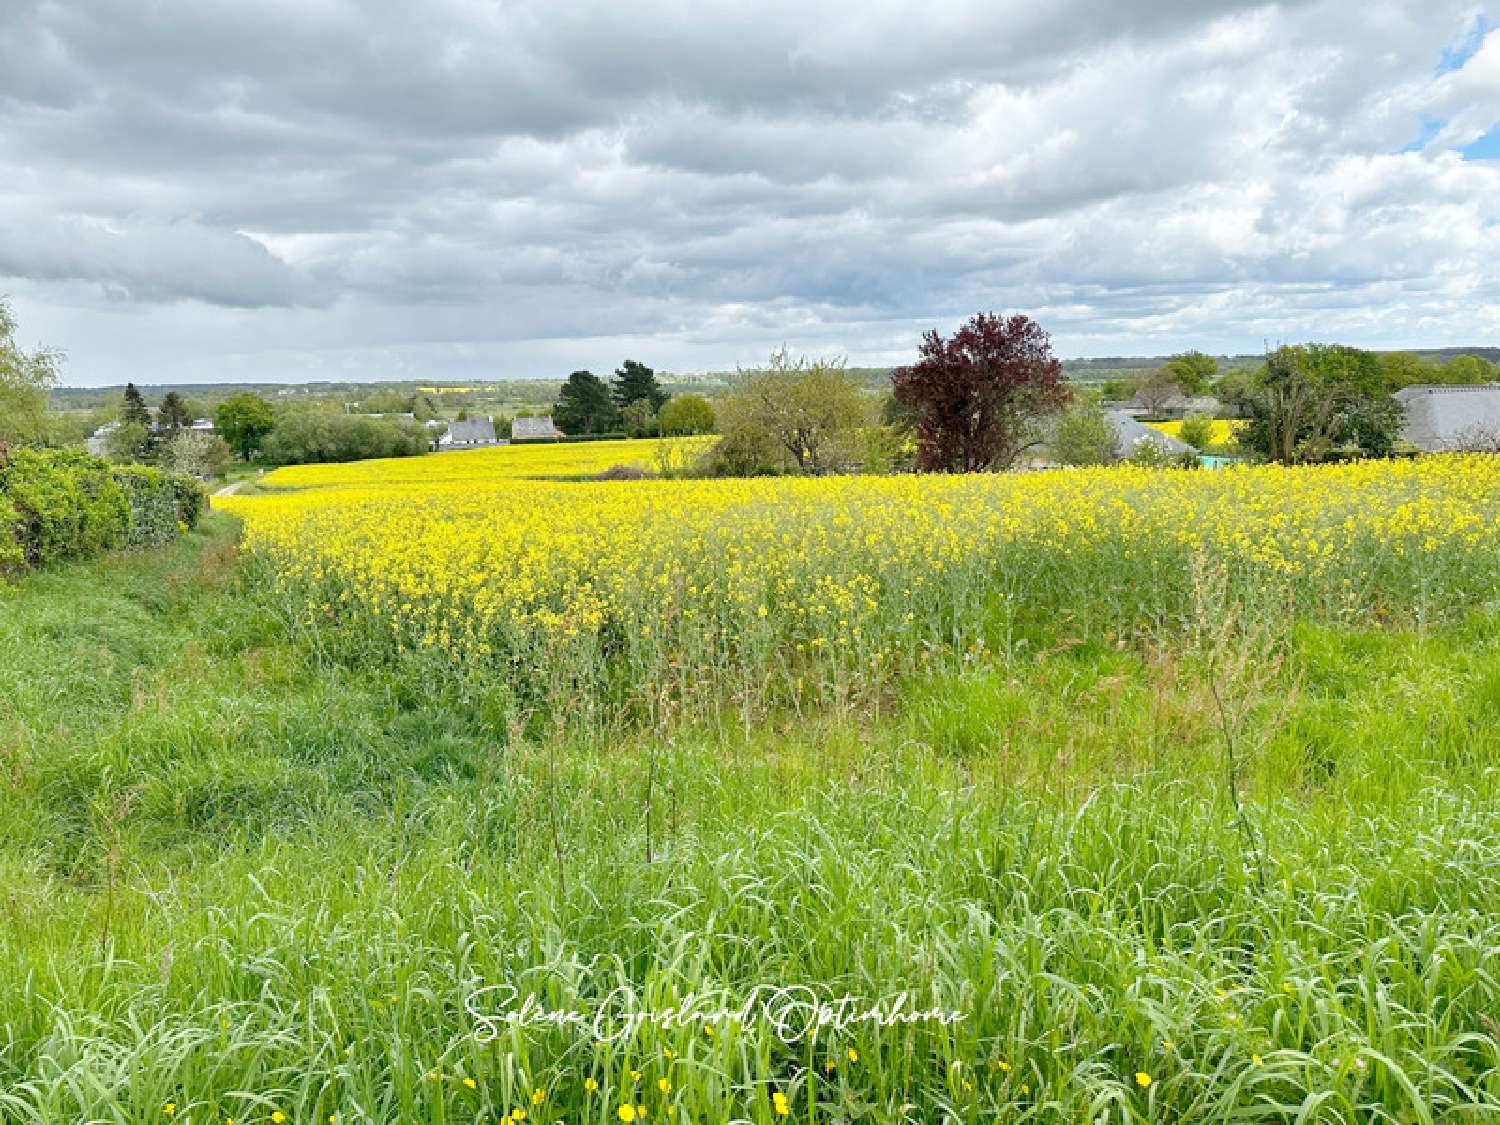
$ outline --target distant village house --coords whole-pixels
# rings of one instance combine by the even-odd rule
[[[436,447],[440,450],[484,447],[504,444],[497,437],[491,416],[481,415],[464,420],[449,423],[447,432],[437,440]]]
[[[557,440],[565,435],[556,427],[550,415],[540,417],[520,417],[513,419],[511,427],[511,441],[528,441]]]

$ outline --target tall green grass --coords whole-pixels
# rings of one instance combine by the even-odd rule
[[[1170,644],[1028,630],[1025,645],[939,662],[872,711],[772,715],[759,727],[671,724],[630,736],[524,731],[500,694],[400,667],[352,668],[290,638],[239,581],[228,522],[215,518],[174,548],[46,573],[0,596],[0,904],[0,1119],[26,1122],[425,1121],[619,1122],[621,1105],[645,1106],[649,1121],[779,1121],[777,1093],[794,1121],[1483,1121],[1500,1109],[1500,817],[1494,800],[1500,635],[1490,614],[1427,630],[1302,623],[1284,637],[1211,624]],[[765,1022],[649,1028],[602,1043],[584,1029],[522,1028],[483,1042],[475,990],[504,983],[553,1010],[597,1011],[620,988],[657,1011],[693,993],[738,1002],[758,986],[807,985],[823,998],[911,996],[914,1006],[959,1010],[959,1022],[856,1027],[786,1043]],[[1251,835],[1235,821],[1225,770],[1225,720],[1243,760],[1238,783]]]

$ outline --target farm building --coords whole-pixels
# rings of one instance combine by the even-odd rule
[[[1403,438],[1424,452],[1500,449],[1500,385],[1450,385],[1416,384],[1396,392],[1395,397],[1405,412]]]
[[[512,421],[511,434],[512,441],[541,440],[558,439],[564,435],[558,430],[550,416],[541,417],[517,417]]]
[[[470,448],[502,444],[496,435],[492,418],[486,415],[482,415],[450,423],[447,432],[437,441],[437,448],[444,449]]]

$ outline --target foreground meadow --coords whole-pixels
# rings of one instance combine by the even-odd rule
[[[575,480],[657,453],[625,443],[568,463],[566,449],[507,450],[281,472],[179,546],[46,573],[0,596],[1,763],[0,1118],[20,1121],[401,1122],[1480,1121],[1500,1110],[1499,584],[1500,458],[1457,458],[1308,470],[1098,471],[995,478],[713,482]]]

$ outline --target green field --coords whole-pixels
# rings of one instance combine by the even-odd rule
[[[682,723],[628,733],[522,733],[482,690],[400,665],[356,667],[296,637],[240,574],[234,521],[220,514],[173,547],[52,570],[0,595],[0,756],[4,919],[0,939],[0,1120],[29,1122],[512,1121],[695,1121],[1480,1121],[1500,1108],[1500,817],[1494,805],[1500,706],[1500,638],[1494,609],[1456,610],[1441,625],[1298,622],[1285,634],[1226,624],[1179,643],[1030,632],[1024,645],[908,678],[879,705],[774,715],[750,728]],[[906,1013],[958,1013],[956,1020],[848,1018],[803,1035],[806,1012],[767,991],[794,986],[846,1016],[907,993]],[[600,1024],[505,1026],[500,986]],[[745,1022],[716,1014],[750,1001]]]

